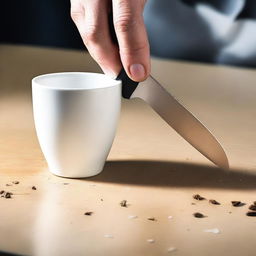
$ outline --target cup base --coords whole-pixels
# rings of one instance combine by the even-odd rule
[[[90,174],[88,175],[66,175],[61,172],[63,171],[58,171],[50,169],[49,170],[53,175],[64,178],[69,178],[76,179],[87,178],[95,176],[101,173],[103,169],[98,170],[96,171],[90,171]]]

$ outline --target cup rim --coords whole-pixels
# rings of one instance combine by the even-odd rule
[[[97,90],[111,88],[116,86],[121,85],[122,81],[120,80],[116,80],[106,75],[101,73],[91,72],[57,72],[53,73],[48,73],[40,75],[37,76],[32,79],[32,87],[36,86],[37,87],[53,90],[74,91]],[[105,85],[101,87],[91,87],[87,88],[79,87],[70,87],[66,88],[64,87],[60,87],[48,86],[40,83],[40,79],[50,77],[59,76],[63,76],[66,75],[84,75],[95,76],[99,77],[100,76],[105,79],[109,82],[108,85]]]

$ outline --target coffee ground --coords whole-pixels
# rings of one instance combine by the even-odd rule
[[[122,200],[120,203],[121,207],[128,207],[127,202],[127,200]]]
[[[195,218],[202,218],[207,217],[201,213],[197,212],[193,214]]]
[[[13,193],[4,191],[1,191],[1,197],[9,199],[10,198],[12,198]]]
[[[204,200],[206,199],[198,194],[194,194],[196,195],[193,195],[193,198],[200,201],[203,200]]]
[[[86,212],[85,211],[84,215],[89,216],[90,216],[94,213],[90,211]]]
[[[12,197],[12,193],[8,192],[6,192],[4,197],[7,198],[11,198]]]
[[[216,205],[220,205],[221,204],[217,201],[213,199],[211,199],[210,198],[209,203]]]
[[[234,207],[240,207],[245,205],[245,203],[243,203],[240,201],[231,201],[231,202]]]
[[[256,205],[254,204],[252,205],[250,205],[249,208],[250,210],[255,211],[256,211]]]
[[[152,217],[149,217],[148,220],[153,221],[157,221],[156,218]]]
[[[247,212],[246,216],[247,214],[247,216],[256,217],[256,211],[248,211],[250,212]]]

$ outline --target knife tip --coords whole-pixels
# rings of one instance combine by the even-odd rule
[[[219,167],[223,169],[227,169],[228,171],[229,167],[229,162],[226,154],[224,150],[223,151],[223,152],[221,156],[221,158],[218,162],[216,161],[213,162]]]

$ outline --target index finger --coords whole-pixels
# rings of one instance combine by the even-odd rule
[[[142,81],[146,79],[150,72],[150,59],[149,46],[148,39],[144,23],[143,16],[143,12],[145,0],[113,0],[113,21],[119,47],[120,57],[124,68],[126,72],[131,79],[135,81]]]

